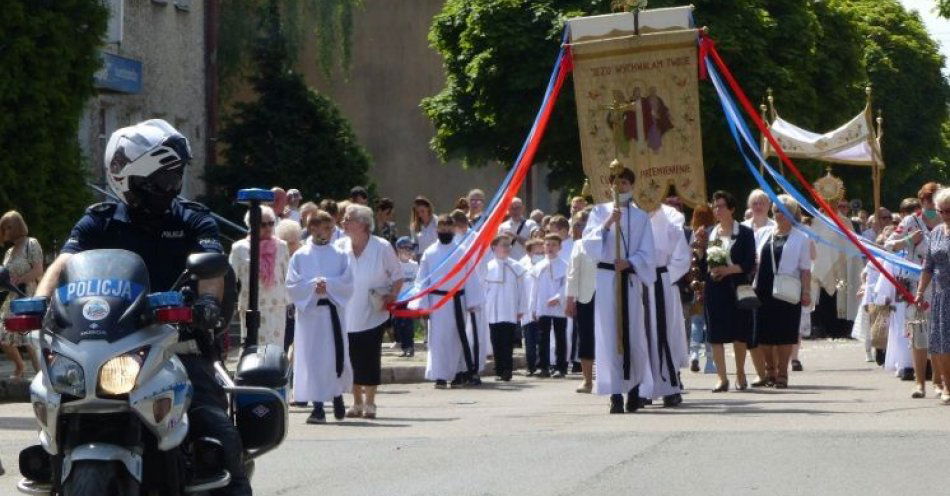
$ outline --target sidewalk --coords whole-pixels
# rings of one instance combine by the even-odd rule
[[[421,342],[415,343],[415,357],[400,357],[401,351],[398,347],[390,348],[391,343],[387,342],[382,345],[382,384],[404,384],[426,382],[424,377],[426,364],[427,346]],[[9,402],[29,402],[29,385],[34,373],[27,362],[27,372],[23,380],[15,380],[10,378],[13,372],[13,365],[4,357],[0,357],[0,403]],[[514,362],[514,369],[525,368],[525,363],[523,349],[515,349]],[[238,351],[233,349],[226,364],[228,369],[233,371],[237,363]],[[494,370],[494,363],[490,358],[482,375],[490,377]]]

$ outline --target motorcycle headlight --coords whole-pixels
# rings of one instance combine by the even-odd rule
[[[79,398],[85,397],[85,381],[84,372],[81,366],[75,361],[62,355],[57,354],[53,354],[49,364],[50,381],[54,390],[61,394],[67,394]]]
[[[99,374],[98,387],[98,393],[105,395],[123,395],[129,393],[134,387],[136,379],[141,367],[142,360],[139,355],[133,353],[115,357],[106,362],[102,367]]]

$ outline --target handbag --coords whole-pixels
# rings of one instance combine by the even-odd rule
[[[800,304],[801,292],[801,283],[800,279],[788,274],[778,274],[774,246],[774,235],[770,241],[771,255],[771,261],[773,272],[773,281],[772,294],[773,298],[795,305]]]
[[[736,287],[737,306],[743,310],[755,310],[761,306],[761,302],[756,294],[752,284],[743,284]]]
[[[887,347],[890,316],[893,307],[889,304],[882,305],[870,304],[868,310],[870,320],[871,340],[872,347],[884,351]]]

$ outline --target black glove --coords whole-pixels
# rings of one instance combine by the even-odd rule
[[[205,330],[213,330],[220,326],[221,314],[221,307],[217,299],[210,295],[205,294],[199,297],[192,307],[192,327]]]

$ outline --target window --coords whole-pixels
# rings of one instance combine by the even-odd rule
[[[175,8],[180,11],[184,11],[186,12],[191,10],[191,0],[175,0]]]
[[[123,39],[124,11],[124,0],[103,0],[103,4],[109,9],[110,13],[109,19],[107,24],[106,39],[106,44],[112,44],[121,43]]]

